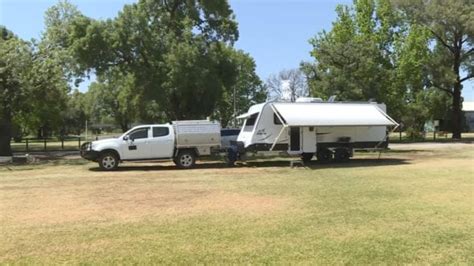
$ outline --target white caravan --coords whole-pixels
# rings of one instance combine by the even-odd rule
[[[251,106],[248,112],[237,117],[244,120],[241,131],[237,139],[238,153],[257,153],[262,152],[266,153],[274,151],[283,152],[290,155],[300,155],[304,161],[310,161],[315,154],[320,161],[328,161],[332,159],[339,161],[344,161],[352,157],[354,149],[376,149],[384,147],[388,144],[388,127],[399,125],[385,113],[385,105],[369,102],[362,103],[348,102],[323,102],[319,100],[315,102],[299,102],[291,103],[269,102]]]

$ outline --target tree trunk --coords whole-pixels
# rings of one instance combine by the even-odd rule
[[[461,96],[461,84],[457,82],[454,86],[453,97],[453,102],[452,110],[453,114],[452,127],[452,138],[455,139],[461,139],[462,123]]]
[[[120,123],[120,126],[123,133],[124,131],[124,133],[129,130],[129,127],[127,122],[122,122],[124,123]]]
[[[0,156],[12,156],[12,152],[10,143],[11,141],[11,123],[12,122],[7,119],[2,119],[4,120],[0,120]]]
[[[43,127],[39,127],[37,130],[37,138],[39,139],[43,138],[44,134]]]
[[[453,114],[452,121],[452,139],[461,139],[462,123],[461,118],[462,120],[461,99],[461,92],[462,86],[460,78],[461,51],[461,45],[457,45],[462,41],[460,40],[456,40],[454,47],[453,71],[456,76],[456,79],[453,85],[453,100],[452,105],[453,103],[452,110]]]

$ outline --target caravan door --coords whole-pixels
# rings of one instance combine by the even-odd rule
[[[301,140],[300,127],[290,127],[289,134],[290,135],[289,152],[299,152],[301,149]]]

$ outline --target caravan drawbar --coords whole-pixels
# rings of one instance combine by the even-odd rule
[[[238,160],[242,160],[253,155],[281,155],[300,156],[306,163],[315,157],[320,161],[345,161],[352,157],[354,150],[362,149],[366,150],[386,148],[388,144],[388,128],[399,126],[396,122],[386,114],[384,104],[371,103],[319,102],[270,102],[258,104],[250,107],[248,112],[238,116],[244,122],[235,142],[221,137],[221,128],[219,123],[205,120],[177,121],[170,124],[136,126],[118,138],[83,143],[80,154],[85,159],[97,162],[102,170],[115,170],[122,161],[171,160],[180,168],[192,168],[197,157],[215,154],[225,154],[231,166]]]

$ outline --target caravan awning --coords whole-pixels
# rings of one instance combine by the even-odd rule
[[[273,103],[274,108],[284,120],[284,124],[288,126],[389,126],[396,125],[398,124],[375,104],[365,103],[357,104],[359,103]]]
[[[247,113],[242,114],[236,117],[238,119],[246,119],[262,111],[262,109],[265,104],[266,103],[260,103],[262,104],[258,104],[251,106]]]

